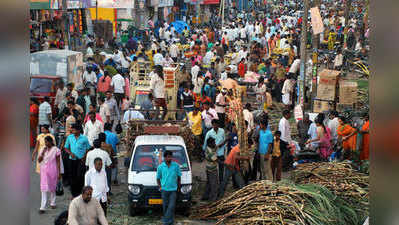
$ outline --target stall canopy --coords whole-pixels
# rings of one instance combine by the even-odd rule
[[[76,84],[81,83],[81,77],[83,73],[83,54],[80,52],[71,51],[67,50],[48,50],[36,52],[31,54],[30,67],[30,75],[39,75],[58,76],[62,77],[65,82],[72,82]]]

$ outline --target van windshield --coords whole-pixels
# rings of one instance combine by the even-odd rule
[[[188,162],[187,157],[185,151],[183,147],[178,145],[141,145],[136,148],[134,155],[133,162],[131,171],[156,171],[158,166],[162,163],[164,159],[163,156],[163,152],[167,151],[171,151],[173,153],[172,158],[173,161],[179,164],[182,171],[188,171]]]
[[[31,78],[30,87],[30,92],[34,94],[39,93],[49,93],[53,92],[55,83],[54,85],[55,80],[54,79],[40,78]]]

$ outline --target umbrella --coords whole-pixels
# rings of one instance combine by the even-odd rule
[[[185,22],[180,20],[175,20],[177,21],[172,22],[169,26],[170,29],[170,25],[174,25],[173,26],[178,33],[181,34],[186,26],[187,26],[187,29],[190,30],[190,29],[189,25]]]

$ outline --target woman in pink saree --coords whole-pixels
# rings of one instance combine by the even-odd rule
[[[315,121],[317,128],[317,138],[312,140],[308,140],[307,143],[316,142],[320,143],[318,148],[320,156],[323,159],[321,160],[327,161],[332,152],[331,141],[331,133],[329,128],[324,126],[323,121],[318,119]]]
[[[50,193],[50,205],[54,210],[55,206],[56,194],[55,195],[56,190],[57,182],[60,177],[60,157],[61,153],[60,149],[55,146],[53,140],[49,135],[45,139],[45,146],[42,151],[38,159],[40,166],[40,187],[42,195],[41,206],[39,212],[41,214],[45,212],[48,196]]]

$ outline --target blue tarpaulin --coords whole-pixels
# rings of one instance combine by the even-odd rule
[[[169,25],[169,29],[171,24],[172,25],[173,25],[175,29],[175,31],[177,31],[180,35],[186,26],[187,26],[187,29],[190,30],[190,29],[189,25],[185,22],[181,20],[177,20],[173,22]]]

